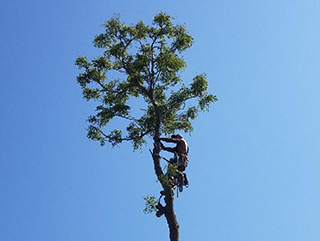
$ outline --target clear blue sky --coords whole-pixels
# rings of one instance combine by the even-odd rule
[[[130,1],[36,0],[32,1],[2,0],[0,4],[0,75],[0,105],[1,109],[0,124],[0,241],[87,241],[168,240],[168,231],[165,219],[143,214],[143,195],[158,195],[161,186],[156,181],[148,148],[133,153],[129,143],[116,148],[102,147],[86,139],[86,118],[93,112],[93,105],[84,101],[75,80],[78,70],[73,64],[78,55],[95,57],[99,52],[92,47],[92,38],[103,30],[101,25],[115,13],[120,13],[124,21],[131,24],[141,20],[149,23],[156,13],[164,11],[176,17],[176,23],[184,24],[195,39],[195,45],[184,55],[188,66],[182,74],[186,80],[205,71],[210,81],[210,92],[218,95],[219,101],[195,121],[193,135],[186,137],[191,147],[190,162],[187,171],[191,186],[176,200],[175,207],[180,224],[182,241],[205,240],[234,241],[320,241],[320,235],[320,137],[320,46],[320,2],[316,0],[249,0],[209,1],[174,0],[152,1],[142,0]]]

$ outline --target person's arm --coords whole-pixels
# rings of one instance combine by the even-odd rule
[[[175,151],[175,148],[169,147],[164,146],[160,141],[161,149],[172,153],[176,152]]]
[[[180,139],[172,138],[159,138],[160,142],[161,141],[172,143],[179,143],[184,142]]]

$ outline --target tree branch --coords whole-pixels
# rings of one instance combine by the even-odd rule
[[[108,140],[114,138],[110,135],[108,135],[104,133],[101,129],[102,128],[95,127],[104,137],[108,139]],[[138,137],[139,138],[138,139],[142,139],[145,135],[149,134],[154,131],[152,130],[148,130],[148,131],[141,133],[140,134]],[[137,138],[130,137],[126,137],[124,138],[120,138],[121,141],[132,141],[136,139],[137,139]]]

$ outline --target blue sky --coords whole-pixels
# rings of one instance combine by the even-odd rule
[[[320,2],[308,0],[274,0],[192,1],[188,0],[138,1],[60,1],[33,1],[1,0],[0,5],[0,71],[1,75],[0,158],[0,239],[6,241],[85,241],[168,240],[168,232],[165,219],[143,214],[143,195],[158,195],[160,187],[156,180],[147,146],[141,151],[133,152],[129,143],[113,148],[86,140],[86,117],[92,113],[94,105],[83,100],[75,79],[79,72],[73,62],[78,55],[94,57],[100,52],[92,47],[93,36],[103,31],[101,25],[115,13],[120,13],[124,21],[130,24],[141,20],[150,23],[154,15],[163,10],[176,18],[176,23],[184,24],[195,39],[195,45],[184,54],[188,68],[181,74],[188,83],[196,74],[207,73],[210,92],[218,95],[219,101],[194,122],[194,132],[186,138],[190,146],[190,163],[187,171],[191,186],[174,202],[181,229],[181,240],[257,241],[320,241],[320,174],[320,138],[320,82],[320,14]]]

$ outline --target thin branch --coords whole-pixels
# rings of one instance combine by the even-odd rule
[[[118,117],[132,121],[138,122],[140,120],[138,119],[137,119],[131,116],[117,115],[116,116]]]
[[[199,96],[191,95],[193,96],[190,96],[186,98],[185,98],[181,101],[180,101],[177,103],[171,103],[171,104],[167,110],[168,111],[165,111],[163,115],[165,115],[169,112],[171,112],[175,104],[176,105],[180,105],[185,104],[185,102],[191,99],[196,98]]]
[[[112,136],[106,134],[100,129],[102,128],[95,127],[97,131],[99,131],[104,137],[108,139],[112,139]],[[138,137],[139,140],[143,138],[145,135],[149,134],[155,130],[148,130],[148,131],[141,133]],[[124,138],[120,138],[121,141],[131,141],[135,139],[138,139],[136,138],[130,137],[126,137]]]
[[[99,132],[106,138],[108,139],[112,139],[112,136],[105,134],[101,129],[96,127]],[[120,138],[121,141],[130,141],[134,139],[131,138],[125,137],[127,138]]]

